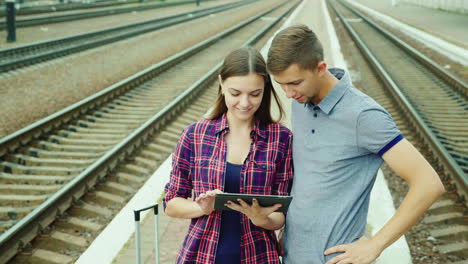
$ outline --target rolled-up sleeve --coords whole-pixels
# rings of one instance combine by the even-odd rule
[[[279,162],[276,166],[276,170],[272,192],[273,195],[289,195],[290,191],[290,187],[292,183],[293,175],[292,151],[292,142],[293,138],[292,133],[289,132],[284,140],[286,143],[284,150],[284,154]]]
[[[192,187],[192,182],[190,173],[191,169],[192,142],[191,137],[191,130],[192,126],[189,126],[183,131],[173,154],[172,155],[172,168],[169,181],[165,187],[165,195],[163,199],[164,210],[167,206],[167,202],[176,197],[186,198],[191,197]]]

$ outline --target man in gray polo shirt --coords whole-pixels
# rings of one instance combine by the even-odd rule
[[[354,88],[348,73],[340,69],[328,69],[323,59],[323,51],[320,42],[312,31],[303,24],[284,29],[274,39],[268,54],[268,69],[275,79],[282,87],[289,98],[293,98],[292,109],[294,180],[292,191],[294,198],[289,208],[283,238],[284,258],[285,264],[348,264],[368,264],[374,262],[383,250],[405,233],[443,193],[444,188],[437,174],[424,158],[401,134],[388,112],[371,98]],[[384,161],[401,177],[409,183],[409,192],[395,214],[373,238],[364,238],[370,195],[379,168]]]

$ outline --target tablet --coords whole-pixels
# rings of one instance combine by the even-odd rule
[[[258,201],[260,206],[267,207],[279,203],[283,205],[275,212],[287,212],[287,211],[292,199],[292,196],[267,195],[253,195],[249,194],[227,193],[222,193],[220,194],[216,194],[214,208],[220,210],[225,210],[230,211],[233,210],[224,205],[227,201],[231,201],[237,203],[237,199],[241,199],[247,203],[252,205],[252,200],[254,197]]]

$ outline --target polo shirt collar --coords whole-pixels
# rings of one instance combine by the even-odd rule
[[[352,84],[349,75],[349,73],[342,69],[334,68],[330,68],[332,69],[328,69],[330,73],[334,75],[339,81],[325,97],[316,107],[319,107],[322,111],[328,115],[351,86]],[[315,106],[310,105],[313,107]]]

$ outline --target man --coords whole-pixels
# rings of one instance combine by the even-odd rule
[[[286,264],[348,264],[364,264],[373,263],[383,250],[405,233],[444,192],[444,188],[437,174],[424,158],[401,134],[388,112],[371,98],[354,88],[348,73],[340,69],[327,69],[327,65],[323,58],[323,51],[321,43],[310,29],[302,24],[284,29],[274,39],[268,54],[267,66],[275,81],[280,84],[288,97],[295,99],[292,104],[293,158],[295,172],[292,194],[294,198],[288,212],[283,238],[284,248],[284,260]],[[384,160],[400,177],[409,183],[409,191],[395,214],[373,238],[364,237],[370,194],[375,181],[377,172]]]

